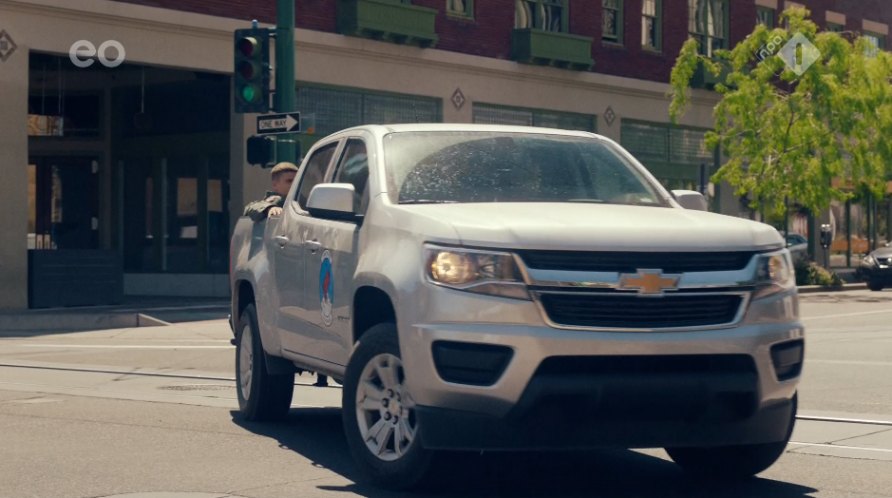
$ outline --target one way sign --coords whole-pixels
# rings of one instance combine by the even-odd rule
[[[263,115],[257,117],[257,135],[268,135],[288,133],[296,133],[301,131],[300,112],[288,113]]]

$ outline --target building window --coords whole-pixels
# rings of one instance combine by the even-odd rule
[[[827,22],[826,29],[830,32],[842,33],[844,30],[844,26],[841,24],[829,22]]]
[[[621,123],[621,144],[647,167],[650,172],[667,188],[698,190],[700,182],[702,165],[712,166],[714,162],[714,152],[707,146],[705,138],[707,130],[703,129],[668,125],[661,123],[638,121],[623,119]]]
[[[642,9],[642,47],[646,49],[657,51],[661,51],[661,0],[643,0]]]
[[[101,137],[102,112],[101,96],[97,94],[68,94],[62,95],[60,91],[55,95],[47,95],[45,90],[41,87],[41,95],[29,95],[28,106],[28,136],[76,137],[85,138]]]
[[[473,17],[473,0],[447,0],[447,6],[446,10],[448,14],[456,16],[467,17]]]
[[[482,103],[473,103],[473,122],[483,124],[496,124],[553,128],[594,132],[597,130],[597,117],[593,115],[560,111],[498,105]]]
[[[761,25],[766,27],[768,29],[775,29],[775,10],[770,8],[762,7],[757,7],[757,20],[756,18],[757,25]]]
[[[700,53],[709,57],[714,56],[716,50],[728,48],[728,27],[729,21],[727,0],[689,0],[689,34],[698,41]]]
[[[885,36],[876,33],[864,32],[863,36],[870,44],[873,47],[870,52],[874,57],[879,50],[885,50]]]
[[[515,0],[515,27],[520,29],[531,28],[545,31],[560,32],[567,32],[567,11],[566,0]]]
[[[622,16],[623,0],[602,0],[603,12],[603,16],[602,39],[608,41],[618,43],[622,43],[622,33],[623,21]]]
[[[314,135],[298,135],[305,150],[316,140],[336,131],[367,123],[395,123],[442,122],[442,103],[441,99],[411,95],[367,91],[351,88],[305,84],[298,85],[296,109],[302,113],[302,119],[312,116]]]

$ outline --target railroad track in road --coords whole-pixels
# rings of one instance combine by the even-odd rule
[[[235,382],[235,377],[200,375],[180,373],[172,373],[145,371],[134,371],[119,369],[105,369],[64,367],[25,365],[0,362],[0,367],[17,368],[27,368],[32,369],[94,373],[141,376],[165,378],[174,378],[196,380],[207,380],[227,382]],[[853,418],[806,415],[800,415],[796,416],[796,420],[822,422],[857,424],[863,425],[886,426],[892,427],[892,420],[877,420]]]
[[[878,441],[871,442],[871,446],[845,445],[845,439],[857,439],[863,436],[869,436],[892,431],[892,420],[887,420],[847,417],[835,417],[806,414],[797,415],[797,423],[814,424],[830,424],[837,426],[844,424],[852,427],[854,432],[865,434],[832,440],[816,439],[809,441],[790,440],[790,450],[812,447],[817,451],[840,452],[858,452],[879,457],[884,460],[892,460],[892,445]],[[219,375],[206,375],[182,372],[166,372],[147,370],[131,370],[110,368],[80,367],[69,365],[34,365],[0,362],[0,368],[32,369],[36,370],[93,374],[175,379],[185,381],[221,382],[234,384],[235,377]],[[813,426],[810,433],[826,433],[829,426],[825,426],[823,431],[816,431]],[[297,383],[298,387],[309,387],[309,384]],[[865,430],[859,431],[854,428],[863,425]]]

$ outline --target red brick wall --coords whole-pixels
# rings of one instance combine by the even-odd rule
[[[412,4],[436,9],[440,12],[436,22],[436,30],[439,37],[437,48],[439,49],[509,60],[511,52],[511,35],[514,25],[514,0],[476,0],[474,6],[475,10],[473,19],[466,19],[445,14],[446,0],[413,0]]]
[[[569,33],[592,37],[594,41],[592,52],[596,72],[656,81],[667,81],[677,53],[688,35],[688,0],[662,0],[662,49],[660,54],[641,49],[641,0],[624,0],[624,39],[622,44],[601,43],[601,2],[597,0],[568,0],[570,12]],[[511,34],[514,23],[514,0],[476,0],[473,20],[448,16],[445,12],[446,0],[413,0],[413,4],[437,9],[440,13],[437,19],[438,49],[502,59],[511,59]],[[248,21],[255,18],[263,22],[275,22],[275,0],[115,0],[131,3],[240,19]],[[859,32],[863,18],[892,25],[892,0],[797,0],[812,9],[812,17],[819,25],[824,26],[826,9],[847,15],[847,30]],[[301,28],[329,32],[337,31],[337,0],[296,0],[296,25]],[[755,5],[753,0],[730,0],[730,33],[732,46],[751,32],[755,21]]]
[[[253,19],[257,19],[262,22],[275,22],[275,0],[113,0],[117,1],[167,9],[206,14],[216,16],[240,19],[245,19],[248,23]]]

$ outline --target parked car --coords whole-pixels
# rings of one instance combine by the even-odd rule
[[[875,250],[862,259],[859,271],[859,276],[866,282],[869,289],[873,291],[881,291],[884,287],[892,285],[892,247],[886,246]]]
[[[806,261],[808,258],[808,249],[807,238],[803,235],[795,233],[790,233],[785,236],[786,246],[789,251],[794,262],[801,259]]]

